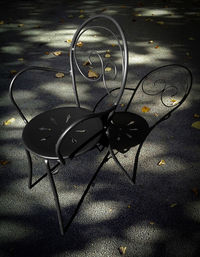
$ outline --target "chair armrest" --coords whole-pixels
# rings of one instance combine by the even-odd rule
[[[25,123],[26,125],[28,122],[28,121],[17,104],[14,98],[13,93],[13,89],[14,83],[19,76],[25,72],[29,70],[39,70],[55,72],[63,72],[65,74],[69,74],[70,72],[71,71],[67,72],[59,70],[49,67],[29,66],[31,67],[27,67],[23,69],[16,74],[11,81],[10,85],[9,86],[9,96],[11,100],[12,104],[13,103],[21,117]]]
[[[59,159],[62,164],[65,164],[65,161],[61,153],[60,152],[60,148],[63,140],[66,135],[76,126],[84,121],[88,120],[89,119],[95,118],[102,117],[106,115],[110,118],[111,115],[112,117],[112,114],[116,106],[114,106],[108,110],[104,112],[97,113],[93,113],[85,116],[75,121],[68,127],[65,130],[60,136],[56,144],[55,150],[56,154],[57,155]]]

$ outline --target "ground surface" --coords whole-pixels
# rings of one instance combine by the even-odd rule
[[[1,3],[0,27],[1,35],[1,59],[0,74],[1,94],[1,144],[0,191],[1,195],[0,208],[1,215],[0,238],[0,256],[4,257],[13,256],[60,256],[83,257],[120,256],[119,247],[126,247],[125,256],[136,257],[200,257],[200,202],[199,197],[200,185],[200,130],[191,127],[192,123],[199,120],[200,108],[199,42],[200,8],[199,1],[138,1],[38,1],[7,1]],[[26,158],[20,138],[23,123],[8,99],[8,87],[12,77],[11,70],[17,71],[28,65],[51,66],[65,69],[67,57],[64,55],[56,57],[49,53],[56,51],[67,51],[69,46],[65,41],[71,38],[76,28],[84,19],[98,13],[102,13],[113,16],[122,26],[125,32],[129,48],[129,64],[128,86],[134,88],[139,80],[149,71],[160,66],[173,63],[183,64],[190,68],[194,78],[192,90],[183,105],[166,121],[157,126],[147,139],[141,151],[137,173],[137,183],[133,187],[111,159],[104,165],[89,191],[75,219],[65,236],[61,237],[59,233],[53,198],[47,179],[29,191],[27,184],[27,165]],[[82,157],[76,159],[72,162],[56,176],[56,180],[66,220],[70,215],[87,184],[104,155],[93,151]],[[56,105],[65,101],[66,84],[56,80],[52,88],[51,76],[36,75],[32,74],[26,82],[22,79],[24,90],[16,91],[17,97],[25,108],[30,104],[31,114],[49,107],[52,103]],[[133,157],[131,152],[120,157],[126,167],[131,168]],[[36,177],[46,168],[34,157]],[[2,124],[13,117],[17,120],[6,126]],[[156,165],[162,158],[167,164],[160,166]],[[41,82],[35,93],[37,83],[33,84],[34,78]],[[84,102],[90,102],[92,96],[88,95]],[[72,101],[70,88],[67,100]],[[86,17],[80,18],[80,14]]]

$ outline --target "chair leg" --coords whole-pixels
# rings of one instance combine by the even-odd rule
[[[30,189],[32,188],[44,178],[47,176],[47,173],[46,173],[43,175],[33,183],[32,182],[32,170],[33,168],[31,155],[29,151],[25,149],[26,154],[27,156],[29,168],[28,169],[28,188]]]
[[[45,163],[47,168],[47,172],[52,190],[55,202],[57,213],[61,235],[64,235],[64,229],[63,220],[62,216],[61,209],[60,205],[57,191],[55,183],[53,177],[50,167],[49,162],[48,160],[45,160]]]

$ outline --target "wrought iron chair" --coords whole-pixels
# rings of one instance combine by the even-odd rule
[[[109,121],[114,113],[119,103],[123,93],[127,79],[128,57],[127,43],[123,32],[119,24],[111,17],[104,15],[98,15],[88,19],[78,28],[73,37],[70,47],[69,63],[70,67],[70,72],[76,104],[75,106],[67,106],[51,109],[43,112],[28,120],[16,102],[13,92],[13,87],[17,79],[24,73],[31,70],[40,70],[45,71],[58,72],[56,69],[47,67],[38,67],[34,66],[25,68],[15,75],[10,84],[9,94],[12,102],[19,113],[25,124],[22,135],[23,142],[28,159],[29,167],[29,180],[28,185],[30,189],[47,176],[48,176],[54,197],[61,235],[63,235],[66,229],[64,225],[60,204],[55,182],[53,177],[56,173],[60,166],[65,164],[66,159],[71,159],[96,147],[101,151],[101,141],[106,137]],[[93,110],[81,106],[79,99],[80,95],[77,88],[77,81],[85,87],[85,81],[90,84],[91,90],[93,94],[89,101],[93,102],[94,97],[98,94],[94,86],[95,85],[104,96],[106,90],[107,94],[111,96],[112,100],[102,111],[96,113],[96,106]],[[37,156],[43,159],[46,165],[47,173],[33,183],[32,180],[32,154]],[[120,88],[117,94],[112,94],[112,90],[116,84],[118,80]],[[82,50],[83,55],[79,54]],[[103,45],[108,42],[107,46]],[[53,168],[51,163],[54,162]]]
[[[131,182],[135,184],[139,157],[141,149],[147,137],[156,126],[170,117],[173,112],[183,104],[190,92],[193,80],[191,71],[186,66],[176,64],[166,65],[155,69],[151,71],[142,78],[134,89],[130,88],[124,90],[129,92],[129,100],[126,98],[127,105],[124,106],[124,109],[119,112],[115,112],[110,121],[110,125],[108,130],[109,148],[110,153],[119,167],[126,175]],[[121,153],[123,159],[123,154],[130,150],[128,149],[138,147],[134,153],[134,162],[132,174],[122,165],[117,157]],[[100,100],[100,102],[106,100],[106,95]],[[112,90],[118,90],[117,88]]]

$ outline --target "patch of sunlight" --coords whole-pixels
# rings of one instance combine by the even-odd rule
[[[186,215],[187,216],[191,219],[198,223],[200,222],[200,201],[196,201],[194,202],[188,203],[184,209],[184,211]]]
[[[148,225],[135,225],[135,224],[129,227],[126,231],[126,236],[129,240],[133,240],[134,242],[138,241],[139,242],[144,242],[148,243],[155,242],[162,240],[165,236],[165,234],[156,224],[152,225],[149,223],[150,221],[146,224]],[[150,255],[148,252],[148,256]]]
[[[171,14],[171,9],[162,9],[164,8],[160,9],[148,9],[144,8],[142,14],[144,16],[152,16],[153,13],[153,16],[165,16]],[[142,12],[141,11],[138,7],[138,12]]]
[[[116,209],[116,205],[115,202],[111,201],[104,201],[100,202],[97,202],[91,203],[86,207],[85,207],[83,211],[83,215],[87,218],[88,218],[89,218],[91,223],[93,222],[96,223],[97,221],[99,222],[107,220],[114,218],[118,215],[120,209],[119,205]],[[87,219],[86,218],[86,223],[87,221]]]
[[[19,46],[20,45],[13,45],[11,46],[4,46],[0,48],[3,53],[10,54],[16,54],[14,55],[18,54],[18,55],[22,53],[23,53],[24,50],[23,45]]]

